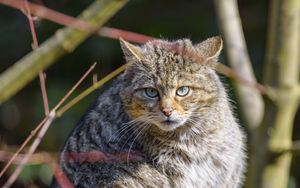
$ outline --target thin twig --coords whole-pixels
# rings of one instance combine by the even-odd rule
[[[53,168],[53,173],[56,180],[59,185],[64,188],[75,188],[73,184],[65,174],[62,169],[61,169],[59,165],[55,164]]]
[[[27,161],[26,165],[43,164],[49,164],[53,162],[54,162],[54,160],[50,154],[48,153],[50,152],[40,152],[32,155],[30,159]],[[0,161],[4,162],[8,162],[12,157],[15,153],[10,152],[6,151],[0,151]],[[25,154],[18,154],[14,161],[13,160],[13,164],[20,164],[22,160],[25,156]]]
[[[25,165],[29,165],[44,164],[48,165],[49,168],[51,168],[54,176],[59,185],[64,188],[74,188],[74,186],[58,165],[53,158],[54,155],[49,154],[49,152],[40,152],[38,153],[32,154],[32,155]],[[7,162],[14,154],[10,152],[4,151],[0,151],[0,161]],[[16,164],[20,164],[23,159],[25,156],[25,154],[18,154],[17,158],[16,159],[13,163]]]
[[[217,64],[217,68],[216,66],[218,72],[226,76],[232,80],[236,81],[243,84],[243,85],[254,88],[255,89],[260,92],[260,93],[264,95],[268,95],[267,89],[261,84],[257,82],[253,82],[248,80],[244,78],[240,75],[236,73],[233,69],[223,64]]]
[[[40,144],[41,140],[47,131],[51,124],[55,118],[55,111],[51,111],[49,115],[49,117],[39,132],[36,138],[32,144],[29,150],[21,161],[17,168],[16,169],[4,185],[3,188],[9,188],[15,181],[23,169],[25,164],[29,159],[31,156],[35,151],[39,144]]]
[[[11,165],[18,155],[24,148],[29,142],[33,137],[40,129],[48,119],[48,117],[45,117],[33,131],[31,131],[30,135],[29,135],[19,148],[14,154],[2,170],[0,174],[0,178],[2,177],[5,172],[6,172],[10,165]]]
[[[93,73],[92,81],[93,85],[97,83],[98,79],[98,75],[95,73],[94,75]]]
[[[47,93],[45,79],[43,70],[40,70],[39,73],[39,77],[41,89],[43,101],[44,106],[45,116],[48,116],[49,114],[49,105]],[[33,49],[37,49],[38,47],[38,42],[35,28],[33,20],[31,14],[30,9],[28,6],[28,1],[26,0],[24,0],[26,12],[26,15],[28,19],[31,32],[32,36],[33,44]]]
[[[38,47],[38,42],[35,28],[33,20],[31,14],[30,8],[28,6],[28,1],[26,0],[24,0],[25,7],[26,11],[26,13],[25,13],[28,19],[31,33],[32,35],[33,45],[33,49],[37,49]]]
[[[13,156],[2,171],[1,170],[1,175],[0,177],[3,177],[2,176],[17,156],[32,138],[41,127],[43,127],[42,128],[39,133],[35,140],[31,146],[31,148],[33,151],[34,152],[36,148],[34,148],[35,146],[33,145],[37,144],[38,145],[40,141],[44,134],[43,131],[47,131],[48,128],[44,128],[45,126],[49,126],[51,125],[47,125],[47,122],[51,124],[55,117],[55,112],[63,103],[82,82],[87,76],[94,68],[96,64],[95,62],[82,77],[76,83],[71,89],[58,103],[51,111],[54,116],[53,119],[50,115],[44,118],[44,119],[38,126],[35,130],[31,132],[31,134],[27,138],[22,145],[18,150]],[[21,167],[18,167],[14,174],[16,174],[20,173],[24,165],[20,164]],[[7,181],[7,182],[9,186],[12,181],[13,183],[16,177],[14,177]],[[31,150],[29,150],[28,154],[30,158],[30,156]],[[52,120],[50,119],[51,117],[52,119]],[[26,158],[27,160],[29,159],[27,158]]]
[[[105,37],[118,40],[121,38],[125,39],[125,40],[142,44],[146,43],[148,41],[156,39],[156,38],[141,34],[124,30],[115,28],[107,27],[103,27],[98,30],[97,34],[103,37]]]
[[[52,109],[56,111],[63,103],[74,91],[82,82],[95,67],[97,63],[95,62],[88,70],[80,79],[71,89],[61,100],[61,101]]]
[[[127,65],[128,64],[124,64],[124,65],[115,70],[106,76],[102,79],[97,82],[73,99],[60,109],[57,111],[56,116],[59,117],[66,111],[77,103],[82,99],[91,93],[95,90],[102,86],[104,84],[111,80],[113,78],[120,73],[125,70],[125,69]]]

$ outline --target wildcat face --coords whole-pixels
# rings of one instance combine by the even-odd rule
[[[124,75],[125,85],[121,94],[126,112],[132,119],[146,126],[155,125],[163,131],[172,131],[179,127],[189,124],[194,124],[198,116],[216,100],[218,93],[218,87],[219,81],[216,74],[213,69],[213,65],[216,61],[222,47],[222,41],[218,36],[207,40],[197,45],[193,46],[189,40],[180,40],[173,42],[158,40],[150,42],[141,47],[135,46],[124,41],[121,41],[122,46],[126,59],[129,64]]]

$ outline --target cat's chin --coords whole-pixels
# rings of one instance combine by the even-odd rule
[[[165,120],[167,121],[163,121],[156,124],[157,127],[162,130],[167,132],[172,131],[173,131],[177,128],[183,125],[183,122],[173,121]]]

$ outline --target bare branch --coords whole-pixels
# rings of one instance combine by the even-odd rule
[[[249,57],[246,46],[238,9],[237,0],[214,0],[215,7],[217,16],[219,21],[219,25],[224,37],[225,43],[225,47],[229,63],[232,67],[239,75],[243,75],[244,79],[252,83],[256,83],[256,79],[254,75]],[[261,122],[264,108],[264,104],[262,98],[260,94],[257,90],[247,86],[241,83],[234,82],[234,84],[243,117],[249,129],[255,129]]]

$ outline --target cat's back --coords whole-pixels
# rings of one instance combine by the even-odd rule
[[[114,148],[119,144],[111,144],[115,141],[115,133],[122,127],[124,123],[128,122],[129,120],[122,107],[122,103],[119,94],[120,90],[122,86],[122,77],[118,77],[117,79],[112,82],[107,90],[97,98],[96,102],[92,106],[88,111],[81,119],[74,129],[66,142],[62,152],[84,152],[89,151],[94,149],[98,150],[107,151],[112,151],[120,148]],[[118,140],[118,142],[122,142],[122,140]]]

